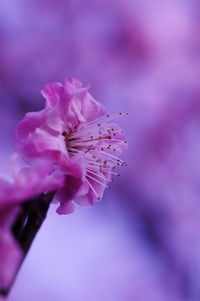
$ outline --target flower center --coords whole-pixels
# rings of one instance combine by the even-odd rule
[[[127,166],[126,162],[125,162],[117,157],[122,151],[127,141],[124,140],[124,136],[123,131],[115,124],[109,123],[107,122],[115,119],[120,116],[127,115],[127,113],[118,113],[120,114],[107,115],[93,121],[86,123],[79,128],[74,129],[69,132],[64,131],[62,134],[64,137],[66,147],[68,152],[71,157],[78,155],[78,154],[84,157],[86,171],[85,180],[93,191],[98,199],[100,199],[92,183],[97,183],[104,186],[104,187],[109,188],[107,184],[111,179],[111,175],[120,175],[113,170],[118,166]]]

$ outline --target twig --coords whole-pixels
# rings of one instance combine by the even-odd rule
[[[13,226],[12,231],[24,254],[23,258],[16,272],[13,276],[13,278],[8,288],[0,290],[0,295],[4,296],[8,295],[16,277],[19,270],[26,256],[35,237],[42,224],[45,219],[51,202],[56,192],[49,193],[40,195],[33,199],[27,201],[22,204],[22,209]]]

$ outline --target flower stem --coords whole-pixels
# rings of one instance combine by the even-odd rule
[[[13,226],[12,230],[15,238],[22,250],[24,254],[17,271],[13,276],[13,278],[9,287],[0,291],[0,295],[7,296],[13,284],[19,270],[26,256],[35,237],[42,224],[45,219],[51,202],[56,192],[51,192],[49,193],[40,195],[33,199],[27,201],[22,204],[22,208]]]

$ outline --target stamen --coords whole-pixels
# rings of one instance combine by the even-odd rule
[[[107,122],[115,119],[122,116],[128,115],[128,113],[124,112],[119,112],[121,113],[117,113],[112,115],[105,115],[98,119],[92,121],[88,123],[86,123],[84,127],[80,129],[77,129],[73,132],[76,133],[78,132],[81,133],[87,129],[87,130],[95,125],[100,126],[102,122],[106,121]]]
[[[99,137],[87,140],[81,140],[78,142],[88,142],[101,140],[108,139],[110,140],[111,138],[111,136],[107,136],[105,137]]]
[[[97,177],[98,177],[103,180],[105,181],[105,177],[102,176],[92,171],[88,168],[85,169],[89,172],[87,173],[90,173],[96,176]]]
[[[110,157],[118,162],[124,163],[124,161],[123,161],[117,157],[109,153],[103,151],[99,151],[99,153],[101,153],[105,155],[106,156]]]
[[[103,116],[98,119],[92,121],[88,123],[87,122],[87,126],[88,126],[94,123],[104,122],[105,120],[108,121],[112,120],[125,115],[129,115],[128,114],[127,112],[121,112],[111,115],[108,114]]]
[[[94,193],[98,200],[100,200],[100,198],[97,193],[93,186],[90,182],[91,181],[86,180],[88,179],[86,177],[85,180]]]
[[[103,183],[95,178],[89,175],[88,176],[88,172],[86,176],[88,179],[88,177],[92,179],[94,181],[98,183],[107,188],[109,187],[104,183]]]
[[[97,119],[87,123],[83,127],[79,128],[77,127],[68,131],[64,131],[61,133],[64,138],[65,143],[69,156],[73,157],[78,155],[83,157],[85,161],[85,170],[86,172],[84,180],[87,183],[97,199],[101,199],[100,198],[92,183],[92,181],[96,182],[104,188],[110,188],[107,184],[108,181],[114,181],[111,179],[111,175],[119,176],[119,173],[114,171],[117,166],[127,166],[127,163],[119,158],[112,154],[115,152],[116,154],[120,153],[121,147],[128,142],[123,139],[123,131],[117,126],[109,124],[108,122],[121,116],[128,115],[121,112],[116,114],[110,115],[105,115]]]

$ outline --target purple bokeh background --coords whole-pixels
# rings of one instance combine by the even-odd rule
[[[1,0],[0,5],[0,138],[1,144],[0,161],[2,173],[10,174],[9,157],[13,151],[13,136],[16,124],[23,116],[25,112],[41,109],[44,103],[39,92],[45,84],[54,81],[62,81],[66,77],[73,76],[86,84],[91,83],[91,92],[95,98],[104,104],[110,113],[129,111],[129,116],[121,119],[119,123],[127,133],[129,148],[124,157],[130,165],[120,171],[121,176],[106,193],[103,201],[92,208],[77,208],[73,215],[61,216],[56,215],[54,206],[51,207],[48,217],[35,241],[14,285],[8,301],[35,300],[68,301],[200,301],[200,295],[200,95],[200,2],[196,0],[151,0],[29,0]]]

